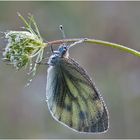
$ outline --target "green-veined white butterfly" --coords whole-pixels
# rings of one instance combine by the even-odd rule
[[[75,45],[76,44],[83,42],[83,40],[74,43],[70,45],[63,44],[59,46],[58,50],[53,52],[53,53],[50,57],[48,63],[49,65],[47,79],[46,93],[47,103],[50,111],[54,119],[66,126],[76,131],[81,132],[95,133],[102,132],[106,131],[108,128],[108,112],[103,100],[95,86],[86,72],[80,65],[68,56],[68,51],[70,47]]]

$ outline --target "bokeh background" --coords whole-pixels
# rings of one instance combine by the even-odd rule
[[[28,78],[27,71],[23,70],[17,72],[10,66],[0,61],[0,138],[87,138],[140,138],[140,58],[116,49],[92,44],[87,44],[85,45],[78,45],[70,50],[70,56],[76,60],[86,69],[100,91],[105,101],[109,111],[110,121],[110,127],[107,133],[99,134],[78,134],[56,122],[49,113],[47,105],[45,101],[45,93],[47,70],[47,66],[40,66],[36,76],[29,87],[25,88]],[[67,37],[68,38],[88,37],[118,43],[137,50],[140,50],[140,2],[92,2],[0,2],[0,31],[15,30],[20,30],[23,25],[21,21],[17,16],[17,12],[20,12],[23,16],[27,17],[28,13],[32,13],[37,21],[39,28],[44,40],[48,41],[63,38],[58,28],[60,24],[63,24]],[[1,37],[0,42],[1,49],[6,45],[6,41]],[[45,54],[46,57],[50,57],[49,48]]]

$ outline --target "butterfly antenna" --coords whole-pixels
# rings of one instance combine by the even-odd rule
[[[65,39],[66,38],[64,30],[63,25],[60,25],[59,28],[62,34],[63,39]]]

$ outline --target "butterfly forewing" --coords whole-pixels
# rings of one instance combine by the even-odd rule
[[[46,92],[47,102],[51,113],[54,118],[69,127],[77,131],[82,132],[103,132],[107,130],[108,128],[108,117],[107,110],[105,106],[103,101],[94,85],[85,71],[81,66],[72,59],[68,58],[60,58],[59,62],[54,66],[50,66],[48,70],[47,83]]]

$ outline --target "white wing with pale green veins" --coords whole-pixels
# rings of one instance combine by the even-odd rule
[[[51,66],[48,70],[46,94],[48,106],[53,117],[57,120],[74,130],[81,132],[92,132],[90,133],[99,132],[103,132],[107,130],[108,128],[108,115],[107,110],[103,101],[93,83],[87,74],[81,66],[73,60],[72,59],[60,58],[59,62],[55,66]]]

